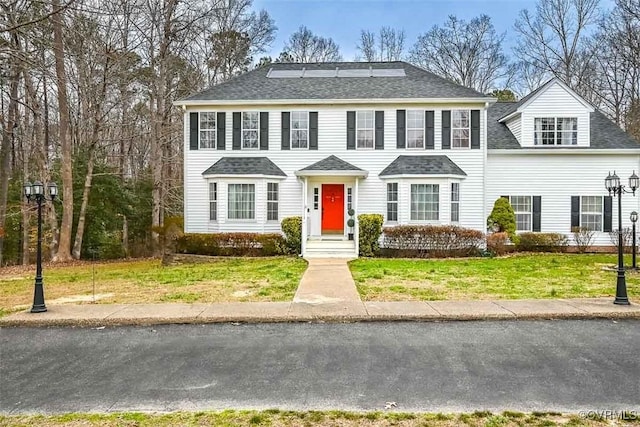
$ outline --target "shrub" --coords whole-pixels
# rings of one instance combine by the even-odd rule
[[[484,234],[478,230],[446,225],[441,226],[433,225],[419,226],[407,225],[385,228],[383,243],[388,252],[393,251],[397,256],[410,257],[436,257],[477,255],[484,241]]]
[[[564,252],[569,243],[567,238],[564,234],[558,233],[548,233],[526,232],[520,234],[520,238],[516,248],[521,251],[556,252]]]
[[[516,233],[516,222],[515,213],[508,199],[504,197],[499,197],[494,204],[493,210],[487,220],[487,226],[490,231],[495,232],[506,232],[509,238],[513,243],[517,243],[518,237]]]
[[[293,217],[288,217],[283,219],[281,223],[281,227],[284,234],[284,248],[283,252],[293,254],[301,254],[302,228],[302,218],[298,215]]]
[[[495,255],[499,256],[504,255],[507,251],[507,245],[509,240],[508,236],[506,232],[498,232],[487,235],[486,243],[487,245],[487,250]]]
[[[373,256],[379,251],[379,239],[382,232],[383,216],[379,214],[363,214],[358,215],[359,229],[359,252],[361,256]]]
[[[587,227],[573,227],[572,232],[575,244],[579,253],[584,253],[590,248],[595,232]]]
[[[181,236],[176,239],[176,251],[180,253],[199,255],[220,256],[271,256],[281,254],[281,248],[285,247],[285,242],[282,235],[274,233],[269,234],[251,233],[213,233],[209,234],[201,233],[188,233]]]
[[[633,236],[631,228],[627,227],[622,229],[622,245],[626,253],[631,253],[631,244]],[[617,229],[609,232],[609,236],[613,246],[618,247],[619,234]]]

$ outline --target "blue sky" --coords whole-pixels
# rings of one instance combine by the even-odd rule
[[[382,25],[405,30],[407,51],[410,50],[419,35],[424,33],[434,25],[442,25],[450,14],[466,21],[483,13],[490,16],[498,33],[506,32],[504,47],[507,54],[516,43],[513,26],[521,9],[535,10],[536,0],[254,0],[254,8],[259,9],[266,9],[274,19],[278,29],[276,38],[268,54],[275,58],[282,50],[285,41],[301,25],[305,25],[317,35],[333,38],[339,45],[345,60],[353,60],[357,52],[355,48],[361,29],[378,30]],[[613,8],[614,0],[600,0],[600,7],[605,10]]]
[[[515,43],[513,25],[521,9],[534,10],[536,0],[254,0],[254,8],[259,9],[265,8],[274,19],[278,28],[277,36],[268,55],[277,56],[281,51],[285,41],[300,25],[305,25],[317,35],[333,38],[339,44],[345,60],[352,60],[356,52],[355,46],[362,28],[375,31],[382,26],[388,26],[405,29],[408,49],[414,44],[418,36],[424,33],[434,25],[440,25],[452,14],[466,21],[483,13],[490,16],[497,31],[501,33],[506,31],[505,48],[510,49]]]

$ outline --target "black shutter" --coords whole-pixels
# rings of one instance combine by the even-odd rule
[[[425,149],[434,149],[434,111],[426,111],[425,114],[426,133],[425,138]]]
[[[233,120],[232,145],[232,150],[241,150],[241,112],[234,112],[232,118],[233,116]]]
[[[384,150],[384,111],[375,111],[375,150]]]
[[[309,112],[309,150],[318,150],[318,112]]]
[[[290,150],[290,112],[281,112],[281,150]]]
[[[612,196],[604,196],[604,207],[603,228],[603,232],[612,232]]]
[[[199,113],[195,112],[189,113],[190,127],[190,150],[198,150],[199,146],[199,125],[198,121],[199,117]]]
[[[217,150],[225,150],[226,140],[225,141],[226,135],[226,113],[220,111],[217,115]]]
[[[397,149],[404,149],[406,146],[406,110],[397,110]]]
[[[541,232],[541,196],[533,196],[533,217],[532,232]]]
[[[269,150],[269,143],[268,145],[269,138],[269,112],[260,112],[259,126],[260,128],[260,137],[259,135],[260,140],[259,144],[260,146],[260,150]]]
[[[480,110],[471,110],[471,149],[480,149]]]
[[[356,111],[347,111],[347,150],[354,150],[356,147]]]
[[[442,149],[451,149],[451,111],[447,110],[442,110]]]
[[[571,196],[571,226],[572,230],[575,227],[580,227],[580,196]]]

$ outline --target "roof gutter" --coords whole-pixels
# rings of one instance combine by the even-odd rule
[[[432,104],[488,103],[492,104],[498,101],[492,97],[462,97],[460,98],[379,98],[357,99],[274,99],[268,100],[264,99],[256,100],[182,100],[174,101],[172,105],[185,107],[194,106],[231,105],[289,105],[293,104],[302,105],[352,104],[423,104],[427,103]]]
[[[522,155],[520,154],[528,155],[533,154],[556,155],[565,155],[569,154],[573,155],[578,154],[592,155],[611,154],[631,154],[640,155],[640,146],[635,149],[606,149],[584,148],[548,149],[489,149],[487,154],[514,155]]]

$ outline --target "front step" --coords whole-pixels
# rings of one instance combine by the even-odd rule
[[[347,240],[308,240],[306,245],[305,258],[355,258],[355,242]]]

